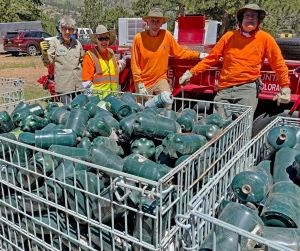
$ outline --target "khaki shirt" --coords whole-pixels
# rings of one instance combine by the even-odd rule
[[[42,59],[45,66],[54,63],[54,79],[56,84],[55,89],[57,93],[62,93],[74,91],[82,89],[82,77],[81,79],[82,71],[82,63],[84,52],[81,43],[77,40],[72,39],[69,47],[64,44],[62,38],[54,38],[49,41],[50,47],[47,52],[47,55],[42,55]]]

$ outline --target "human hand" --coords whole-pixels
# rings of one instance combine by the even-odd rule
[[[148,95],[148,92],[144,84],[144,83],[141,82],[137,84],[137,90],[139,94]]]
[[[283,88],[282,88],[278,94],[273,98],[273,101],[276,101],[277,99],[277,105],[279,106],[281,104],[286,104],[290,102],[291,98],[291,89],[289,87],[285,87]]]
[[[184,85],[188,82],[189,82],[192,76],[193,76],[191,72],[188,70],[179,78],[179,83],[180,85]]]
[[[88,81],[83,81],[82,83],[82,87],[85,89],[87,89],[91,87],[92,83],[89,79]]]
[[[123,58],[119,60],[118,59],[119,71],[121,72],[126,66],[126,60],[127,59]]]
[[[40,45],[41,51],[43,54],[47,54],[47,51],[50,47],[50,45],[48,41],[44,41],[40,42]]]
[[[199,57],[201,59],[202,59],[209,55],[209,54],[204,52],[200,52]]]

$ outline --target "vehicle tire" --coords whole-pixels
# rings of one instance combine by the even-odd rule
[[[276,41],[280,48],[283,56],[286,59],[295,60],[299,60],[300,56],[300,38],[277,38]]]
[[[29,45],[27,49],[27,54],[31,56],[36,56],[37,54],[37,47],[34,45]]]
[[[11,55],[14,56],[18,56],[19,54],[19,52],[11,52]]]

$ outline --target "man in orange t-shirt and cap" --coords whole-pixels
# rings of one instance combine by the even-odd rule
[[[167,18],[163,16],[162,11],[158,8],[152,8],[147,16],[143,17],[143,19],[147,24],[146,30],[137,34],[134,38],[133,42],[131,60],[131,67],[136,90],[137,93],[146,95],[149,94],[158,94],[164,91],[171,92],[171,88],[167,80],[167,73],[169,56],[172,56],[183,59],[188,59],[199,58],[200,54],[198,51],[186,50],[181,47],[176,41],[170,32],[161,28],[162,24],[167,23]]]
[[[214,101],[224,103],[232,103],[250,106],[255,110],[258,102],[258,94],[260,78],[260,71],[266,57],[271,67],[275,72],[282,90],[272,99],[277,101],[278,106],[281,103],[285,104],[290,102],[290,83],[288,75],[288,69],[282,56],[280,49],[271,35],[259,28],[260,25],[266,15],[265,11],[255,4],[248,4],[237,11],[237,19],[239,27],[237,30],[227,32],[221,38],[210,52],[208,56],[191,69],[186,71],[178,80],[181,85],[188,83],[192,76],[207,70],[218,62],[220,58],[223,58],[222,67],[218,87],[218,91],[215,97]],[[225,117],[231,117],[227,110],[225,110],[222,104],[216,104],[215,108],[218,113]]]

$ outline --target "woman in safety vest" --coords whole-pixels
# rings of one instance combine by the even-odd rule
[[[116,37],[115,31],[108,31],[104,25],[98,25],[95,33],[90,35],[92,40],[96,45],[94,49],[87,51],[83,59],[82,70],[82,85],[84,89],[89,89],[94,95],[98,94],[100,98],[104,98],[106,96],[112,91],[118,91],[119,76],[119,72],[123,70],[126,64],[125,59],[119,60],[118,61],[112,49],[108,48],[114,41]]]

